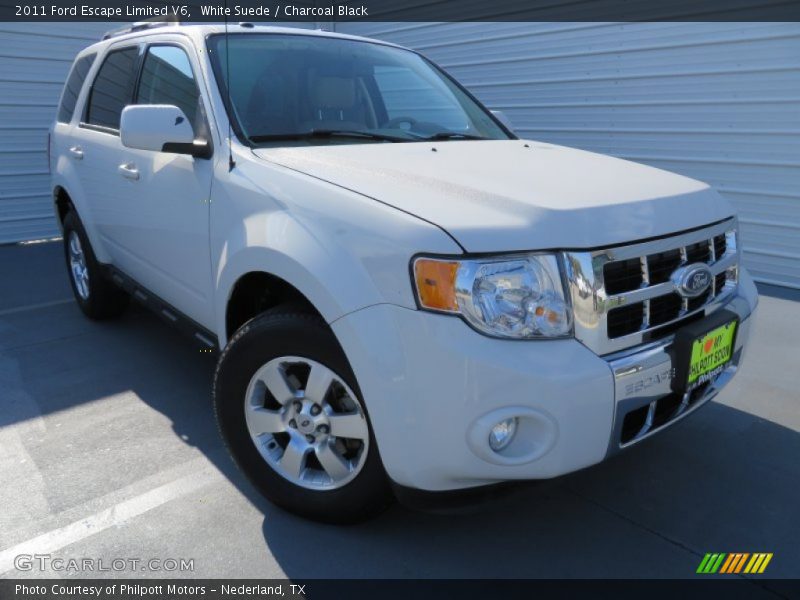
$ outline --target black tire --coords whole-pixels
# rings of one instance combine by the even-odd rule
[[[125,311],[129,304],[130,296],[107,278],[96,258],[87,235],[80,220],[74,211],[70,211],[63,220],[63,244],[70,283],[76,300],[83,313],[88,317],[95,320],[111,319],[119,316]],[[84,295],[79,291],[77,281],[71,265],[71,255],[70,244],[73,235],[77,236],[84,257],[88,279],[86,286],[88,294]]]
[[[345,524],[364,521],[384,511],[394,500],[388,478],[383,468],[366,408],[352,370],[340,346],[327,325],[319,316],[294,308],[283,306],[264,313],[242,326],[229,342],[219,359],[215,373],[213,399],[218,424],[223,437],[237,465],[260,492],[270,501],[288,511],[309,519],[328,523]],[[365,415],[369,432],[369,442],[366,459],[356,477],[337,489],[307,489],[290,481],[276,471],[260,454],[247,428],[245,413],[245,398],[248,386],[256,371],[273,359],[286,356],[303,357],[321,364],[333,371],[357,396]]]

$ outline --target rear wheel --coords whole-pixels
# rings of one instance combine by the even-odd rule
[[[101,266],[97,261],[90,243],[81,222],[73,210],[66,215],[63,224],[63,238],[65,257],[72,289],[76,300],[84,314],[93,319],[106,319],[116,317],[123,313],[129,304],[129,295],[115,285],[105,277]]]
[[[266,497],[279,506],[304,517],[327,522],[344,523],[364,520],[384,510],[392,501],[389,483],[382,466],[368,416],[347,360],[328,326],[317,316],[284,308],[263,314],[244,325],[229,343],[218,363],[214,389],[214,402],[220,429],[238,465]]]

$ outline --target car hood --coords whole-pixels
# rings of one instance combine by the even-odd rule
[[[734,214],[730,205],[705,183],[647,166],[585,151],[534,141],[513,140],[505,141],[460,141],[405,143],[378,143],[254,149],[259,158],[360,193],[436,224],[455,238],[467,252],[489,252],[542,249],[601,247],[644,238],[659,236],[721,220]]]

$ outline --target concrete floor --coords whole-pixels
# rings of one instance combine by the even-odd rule
[[[202,354],[194,344],[139,307],[119,321],[99,324],[86,320],[72,301],[58,244],[0,247],[0,555],[0,574],[5,577],[78,576],[69,572],[14,569],[15,555],[48,553],[64,559],[194,559],[193,573],[121,571],[120,576],[267,577],[314,578],[337,577],[691,577],[705,552],[774,552],[767,574],[772,577],[800,577],[800,433],[799,353],[800,305],[791,294],[763,295],[752,345],[737,378],[718,399],[670,431],[606,463],[543,486],[533,486],[470,514],[446,516],[418,513],[397,506],[377,520],[355,527],[339,528],[307,522],[280,511],[259,497],[233,466],[218,437],[208,398],[215,357]],[[780,582],[759,583],[754,576],[755,596],[780,590]]]

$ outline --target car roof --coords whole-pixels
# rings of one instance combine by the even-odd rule
[[[320,29],[311,29],[295,27],[266,26],[245,22],[222,24],[184,24],[160,22],[143,22],[107,32],[100,41],[88,47],[84,51],[99,50],[110,44],[125,40],[132,40],[174,34],[188,35],[197,41],[201,41],[209,35],[226,33],[239,35],[244,34],[287,34],[368,42],[405,49],[401,46],[380,40],[327,31]]]

